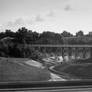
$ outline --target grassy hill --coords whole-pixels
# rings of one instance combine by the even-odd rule
[[[68,75],[72,80],[72,78],[75,79],[73,78],[78,79],[92,79],[92,63],[87,63],[75,64],[71,64],[67,63],[69,64],[63,64],[56,67],[54,69],[60,73]]]
[[[46,81],[50,79],[50,72],[49,74],[48,70],[44,69],[42,69],[31,66],[24,64],[24,60],[22,64],[22,59],[19,59],[19,62],[18,59],[10,59],[12,58],[7,59],[3,58],[4,59],[0,58],[0,82],[9,82],[24,81]]]

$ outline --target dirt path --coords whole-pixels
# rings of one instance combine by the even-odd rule
[[[55,74],[50,71],[50,73],[51,79],[48,81],[66,81],[66,80],[62,78],[56,74]],[[39,62],[35,61],[34,61],[28,60],[30,61],[26,61],[26,65],[27,64],[31,66],[39,67],[39,68],[43,69],[43,67]]]
[[[67,81],[56,74],[52,73],[50,73],[51,75],[51,79],[48,81]]]

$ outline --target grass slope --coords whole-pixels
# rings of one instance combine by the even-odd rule
[[[11,61],[14,60],[14,59],[11,60],[10,58],[8,59],[0,59],[0,82],[9,82],[24,81],[46,81],[50,79],[50,74],[47,70],[38,68],[31,66],[29,66],[20,62]],[[17,58],[16,60],[18,60]]]
[[[68,75],[68,77],[69,75],[72,80],[72,78],[75,79],[73,78],[82,79],[92,79],[92,63],[88,64],[90,63],[86,64],[88,63],[84,64],[83,63],[81,64],[64,64],[64,66],[62,65],[60,65],[54,68],[55,70],[61,73],[64,73]]]

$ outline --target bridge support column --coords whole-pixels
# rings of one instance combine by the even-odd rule
[[[63,47],[61,47],[61,52],[63,58]]]
[[[71,60],[72,50],[72,48],[70,46],[68,49],[68,55],[70,60]]]
[[[85,60],[86,56],[86,48],[83,48],[83,57]]]
[[[92,46],[90,49],[90,58],[92,58]]]
[[[78,59],[78,48],[76,46],[75,51],[75,59]]]

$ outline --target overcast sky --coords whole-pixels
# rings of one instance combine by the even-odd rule
[[[0,0],[0,25],[1,31],[2,31],[7,28],[7,29],[11,29],[15,31],[20,27],[23,26],[28,27],[26,28],[31,29],[38,32],[47,31],[52,31],[60,33],[64,30],[66,30],[72,33],[76,33],[77,31],[82,30],[85,32],[83,33],[89,33],[87,32],[92,31],[92,0]]]

